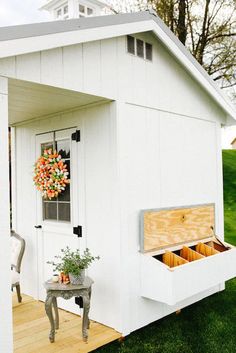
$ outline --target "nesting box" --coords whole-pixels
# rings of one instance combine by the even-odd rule
[[[236,248],[219,240],[215,234],[215,208],[213,203],[206,205],[202,205],[174,208],[150,210],[145,210],[141,212],[141,252],[143,252],[141,270],[141,290],[142,296],[148,298],[171,305],[174,305],[179,302],[232,278],[236,275]]]

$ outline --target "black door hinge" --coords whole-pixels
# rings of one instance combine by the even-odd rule
[[[78,227],[73,227],[73,234],[77,235],[78,237],[82,237],[82,226],[76,226]]]
[[[79,305],[82,310],[83,306],[83,299],[80,295],[80,297],[75,297],[75,304]]]
[[[80,142],[80,130],[76,130],[73,134],[72,132],[72,136],[71,136],[73,141]]]

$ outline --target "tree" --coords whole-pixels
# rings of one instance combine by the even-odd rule
[[[111,0],[116,8],[118,12],[124,12],[141,10],[145,10],[150,7],[154,9],[167,26],[172,30],[179,39],[190,51],[196,59],[222,88],[231,88],[230,93],[236,97],[236,0],[133,0],[121,1]]]

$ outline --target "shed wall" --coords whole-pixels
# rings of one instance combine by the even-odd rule
[[[89,269],[88,273],[94,280],[90,318],[121,331],[121,319],[119,282],[120,272],[120,261],[119,210],[117,200],[117,184],[116,149],[116,110],[115,103],[112,103],[79,110],[69,114],[61,114],[17,127],[15,133],[16,168],[15,172],[16,176],[14,188],[15,192],[14,203],[16,212],[13,216],[14,222],[13,227],[26,239],[26,252],[23,260],[22,277],[22,292],[37,298],[37,234],[34,226],[36,222],[36,191],[32,182],[33,166],[36,158],[35,153],[35,134],[46,132],[56,129],[62,129],[79,125],[81,129],[81,142],[83,146],[83,156],[79,156],[78,167],[83,169],[85,184],[78,183],[78,188],[83,188],[83,199],[84,209],[80,210],[79,217],[83,212],[83,236],[86,240],[86,244],[94,255],[100,255],[101,259]],[[71,234],[73,233],[71,225]]]
[[[125,36],[64,47],[59,47],[55,49],[12,57],[0,60],[0,74],[19,79],[45,84],[92,94],[120,101],[153,108],[164,111],[213,121],[217,120],[224,123],[226,118],[216,103],[192,77],[164,46],[152,33],[143,33],[135,35],[153,45],[153,61],[151,62],[127,53]]]
[[[223,212],[222,189],[221,154],[219,137],[220,131],[220,125],[215,122],[205,121],[158,111],[153,109],[143,108],[128,104],[120,105],[118,129],[120,138],[119,144],[120,160],[122,213],[121,220],[121,229],[123,269],[123,275],[127,278],[126,306],[128,310],[126,314],[126,331],[132,331],[160,318],[205,296],[221,288],[220,286],[209,291],[196,296],[173,307],[143,298],[140,294],[140,257],[139,222],[140,210],[167,207],[174,207],[210,203],[216,203],[216,233],[223,237]]]

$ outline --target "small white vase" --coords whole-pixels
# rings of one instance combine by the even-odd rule
[[[57,283],[59,280],[59,276],[57,275],[53,275],[52,277],[52,281],[53,283]]]
[[[85,279],[85,271],[84,269],[82,270],[81,271],[80,275],[76,276],[70,273],[69,272],[70,283],[76,285],[83,284]]]

